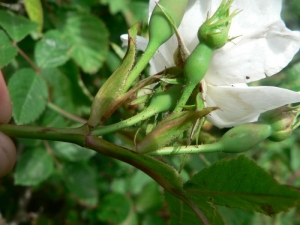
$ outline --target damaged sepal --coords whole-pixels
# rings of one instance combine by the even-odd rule
[[[136,38],[139,24],[137,22],[128,32],[129,37],[128,42],[128,48],[126,54],[121,63],[112,75],[108,79],[101,88],[100,88],[93,101],[90,114],[90,117],[87,124],[91,127],[95,127],[102,123],[111,116],[111,115],[117,108],[117,107],[124,102],[120,101],[122,95],[123,95],[126,88],[129,84],[127,78],[134,65],[136,56]]]

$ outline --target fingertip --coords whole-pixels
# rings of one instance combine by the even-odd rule
[[[3,77],[2,71],[0,69],[0,123],[8,123],[10,120],[12,116],[12,106],[9,94],[5,81]]]
[[[15,164],[17,156],[17,153],[16,148],[13,142],[9,137],[4,134],[0,132],[0,177],[2,177],[4,176],[12,170]]]

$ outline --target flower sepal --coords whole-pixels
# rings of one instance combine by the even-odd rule
[[[136,145],[136,151],[139,153],[147,153],[156,150],[165,146],[169,144],[181,135],[188,129],[194,125],[197,120],[202,118],[213,111],[219,108],[215,107],[208,107],[210,108],[205,108],[200,111],[190,111],[176,112],[171,114],[163,119],[143,140]]]
[[[222,0],[221,4],[217,10],[212,17],[209,18],[203,23],[198,31],[198,38],[200,42],[204,43],[210,47],[214,49],[217,49],[222,47],[230,40],[228,37],[229,30],[232,18],[237,15],[240,11],[236,10],[230,14],[229,11],[230,7],[234,0]]]

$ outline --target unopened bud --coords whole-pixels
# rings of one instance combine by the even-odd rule
[[[272,110],[266,112],[261,115],[259,119],[264,122],[270,124],[270,125],[272,129],[272,134],[269,138],[270,140],[275,141],[282,141],[286,139],[292,134],[293,130],[297,128],[299,125],[298,117],[300,112],[300,107],[296,107],[282,106],[282,107]]]
[[[221,4],[217,10],[212,17],[208,19],[203,23],[198,32],[198,38],[200,42],[204,43],[210,47],[214,49],[216,49],[220,48],[226,44],[228,40],[228,35],[231,22],[232,18],[237,15],[240,11],[234,11],[234,12],[230,14],[229,11],[231,5],[233,1],[234,0],[223,0]]]
[[[251,149],[264,140],[268,138],[271,134],[271,128],[268,124],[260,123],[247,123],[249,124],[245,124],[239,125],[231,129],[225,133],[219,141],[214,144],[219,145],[221,145],[220,149],[223,149],[220,151],[224,152],[229,153],[235,153],[247,151]]]

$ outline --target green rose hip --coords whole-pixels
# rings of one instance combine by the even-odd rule
[[[210,62],[213,54],[213,51],[224,46],[228,40],[228,34],[231,20],[239,11],[235,11],[231,14],[229,14],[229,9],[233,1],[233,0],[227,1],[223,0],[221,4],[213,16],[205,21],[199,29],[198,34],[199,43],[187,59],[183,69],[184,73],[185,83],[183,93],[174,111],[181,111],[183,105],[185,105],[196,85],[202,80],[206,73],[209,67]]]
[[[127,80],[126,90],[128,90],[133,82],[134,82],[153,56],[157,51],[159,47],[169,39],[175,32],[172,26],[166,17],[163,11],[157,6],[154,9],[150,19],[149,26],[149,42],[147,47],[144,53],[131,72]],[[172,20],[176,27],[179,27],[183,17],[188,1],[189,0],[162,0],[158,2],[168,13],[168,16],[172,18]]]

